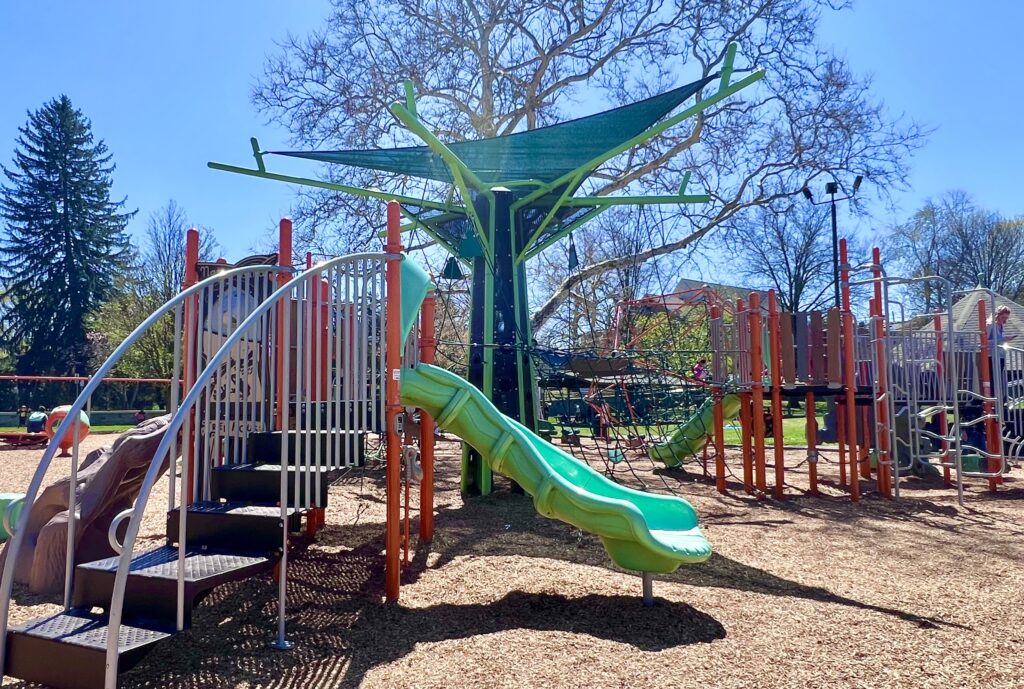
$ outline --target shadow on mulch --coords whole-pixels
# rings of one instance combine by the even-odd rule
[[[440,558],[432,567],[439,568],[455,557],[462,555],[515,555],[563,560],[610,568],[607,557],[597,538],[559,522],[541,517],[533,511],[532,501],[501,493],[495,493],[486,498],[472,499],[459,508],[440,511],[437,517],[437,531],[444,544],[438,549]],[[792,597],[856,608],[888,615],[923,628],[953,627],[969,629],[936,617],[923,616],[894,608],[873,605],[836,594],[824,588],[805,585],[779,577],[715,553],[705,564],[679,568],[677,572],[657,578],[697,586],[742,590],[765,595]],[[409,576],[413,578],[423,571],[414,567]],[[768,520],[774,526],[788,520]],[[573,533],[575,538],[567,537],[567,532]]]
[[[709,561],[699,566],[682,569],[668,578],[695,586],[733,589],[766,595],[801,598],[812,601],[840,605],[888,615],[925,629],[935,629],[943,627],[971,630],[970,627],[933,617],[923,616],[894,608],[869,604],[836,594],[826,589],[797,583],[714,553]]]
[[[287,638],[296,645],[292,651],[276,652],[267,648],[276,627],[276,588],[267,576],[221,587],[197,609],[192,629],[157,647],[138,667],[122,677],[122,688],[161,687],[219,689],[246,683],[254,686],[299,688],[358,687],[369,672],[410,655],[417,645],[498,633],[509,630],[560,631],[623,643],[641,651],[659,651],[683,645],[711,642],[726,637],[725,628],[714,618],[683,603],[658,599],[653,608],[644,608],[637,597],[590,595],[578,598],[513,591],[495,602],[466,604],[446,603],[416,609],[381,603],[383,591],[382,539],[376,539],[350,551],[331,553],[299,545],[291,560]],[[425,563],[425,552],[420,552],[413,563],[414,570]]]

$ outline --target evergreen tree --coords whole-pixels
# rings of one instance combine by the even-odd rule
[[[0,217],[6,226],[0,244],[0,345],[16,358],[19,373],[87,374],[88,353],[87,316],[113,295],[116,276],[127,267],[131,250],[124,230],[134,211],[124,212],[125,201],[112,201],[110,195],[114,165],[104,141],[94,141],[90,122],[64,94],[33,113],[19,132],[12,168],[1,167],[8,181],[0,187]]]

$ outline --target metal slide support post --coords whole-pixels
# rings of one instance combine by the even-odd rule
[[[781,365],[780,320],[776,294],[774,290],[770,290],[768,295],[769,327],[769,348],[771,384],[771,400],[774,438],[773,442],[775,478],[774,497],[778,499],[784,498],[785,471],[784,460],[784,436],[782,422],[782,411],[781,388],[782,384]],[[792,357],[793,351],[785,353],[787,357]]]
[[[434,492],[434,419],[424,409],[420,409],[420,459],[422,474],[420,489],[420,511],[419,536],[422,541],[428,542],[432,540],[434,524],[433,506]],[[422,364],[434,364],[436,342],[435,331],[435,297],[432,291],[424,301],[421,308],[420,323],[419,357]]]
[[[751,372],[751,419],[753,430],[753,456],[755,484],[759,499],[764,499],[766,494],[765,437],[763,381],[764,365],[762,335],[762,321],[760,295],[753,291],[749,296],[749,315],[748,319],[750,338],[749,344]]]
[[[855,352],[854,344],[855,332],[854,320],[850,305],[849,271],[847,242],[845,237],[839,244],[841,267],[842,299],[843,303],[842,314],[843,336],[843,379],[846,408],[846,438],[848,445],[850,489],[852,501],[859,501],[860,495],[857,443]]]
[[[387,601],[394,602],[399,599],[400,575],[400,529],[401,467],[401,437],[397,428],[401,407],[399,396],[399,387],[401,371],[401,302],[400,265],[402,248],[400,236],[400,206],[395,200],[387,204],[387,239],[384,252],[392,255],[387,259],[386,278],[387,285],[386,306],[386,364],[384,373],[386,406],[386,542],[385,565],[385,596]]]
[[[985,300],[978,300],[978,321],[980,332],[979,376],[985,401],[983,403],[983,412],[985,416],[986,444],[986,470],[990,473],[999,472],[1002,466],[1001,441],[997,421],[995,415],[995,404],[1000,401],[994,400],[992,378],[996,375],[997,362],[995,358],[990,355]],[[996,492],[998,484],[998,477],[989,477],[989,488],[991,492]]]
[[[645,607],[651,607],[654,605],[653,594],[653,575],[649,572],[642,572],[642,581],[643,603]]]

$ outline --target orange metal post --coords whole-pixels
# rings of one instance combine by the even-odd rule
[[[877,452],[878,458],[878,469],[877,478],[879,491],[888,498],[892,496],[889,438],[888,430],[890,421],[888,417],[888,372],[884,364],[885,358],[884,338],[886,325],[882,294],[880,249],[874,246],[872,254],[874,285],[874,297],[875,317],[873,330],[875,342],[875,358],[878,365],[875,373],[879,397],[876,401],[875,420],[879,427]]]
[[[324,400],[328,398],[328,383],[331,377],[331,361],[334,357],[334,352],[329,352],[327,342],[331,327],[331,315],[330,311],[331,297],[331,285],[325,278],[321,278],[321,330],[321,366],[321,385],[319,391],[319,399]]]
[[[420,458],[422,473],[420,488],[420,514],[419,531],[421,541],[430,541],[433,535],[434,523],[433,507],[434,495],[434,419],[424,410],[420,408]],[[419,346],[420,350],[420,362],[427,364],[434,362],[436,344],[435,329],[435,296],[431,292],[424,301],[421,308]]]
[[[785,476],[784,457],[784,436],[782,422],[782,402],[781,397],[782,375],[779,314],[776,294],[774,290],[770,290],[768,295],[769,301],[769,348],[771,379],[771,401],[774,437],[773,447],[774,453],[775,474],[774,497],[782,500],[784,493]],[[786,354],[792,356],[791,351]]]
[[[197,341],[199,296],[185,300],[183,313],[185,342],[183,388],[186,394],[192,389],[197,373]],[[197,265],[199,258],[199,247],[200,239],[198,229],[192,228],[186,232],[185,266],[185,276],[182,286],[183,290],[195,285],[198,281]],[[195,472],[193,469],[195,464],[194,443],[189,443],[182,449],[183,465],[183,481],[185,476],[189,477],[187,496],[189,505],[194,501]],[[190,436],[194,437],[196,429],[194,408],[189,415]]]
[[[284,393],[284,377],[290,374],[290,352],[285,351],[284,346],[286,335],[284,329],[285,309],[290,308],[291,300],[287,299],[279,301],[277,309],[277,370],[276,374],[277,410],[275,428],[283,431],[284,417],[290,401],[286,399]],[[282,218],[279,224],[279,247],[278,266],[285,268],[292,268],[292,221],[288,218]],[[290,278],[290,274],[282,272],[278,274],[278,287],[286,285]]]
[[[876,475],[880,492],[887,498],[892,497],[892,481],[889,464],[889,405],[887,401],[889,388],[889,374],[885,366],[885,315],[882,308],[882,257],[877,246],[871,252],[871,263],[878,267],[872,269],[874,280],[874,297],[871,301],[871,333],[874,337],[874,358],[878,363],[878,369],[873,375],[878,384],[879,396],[874,399],[874,421],[880,429],[878,447],[874,448],[878,455],[878,471]]]
[[[811,495],[818,495],[817,470],[817,438],[816,427],[815,396],[813,392],[807,392],[805,402],[806,424],[806,437],[808,449],[808,455],[811,459],[808,466],[809,487]]]
[[[937,385],[945,387],[944,352],[941,317],[937,315],[934,318],[934,326],[936,337]],[[949,442],[942,439],[941,444],[943,467],[943,477],[944,483],[947,487],[951,486],[951,473],[948,465],[949,455]],[[939,425],[940,435],[945,439],[948,435],[948,418],[946,412],[939,412]]]
[[[850,481],[851,499],[857,502],[860,498],[860,492],[857,462],[857,428],[856,405],[855,348],[855,326],[850,304],[850,298],[847,242],[845,238],[840,241],[840,251],[843,318],[843,365],[844,377],[843,381],[846,403],[847,424],[846,431],[850,464]]]
[[[387,260],[386,273],[387,292],[385,353],[386,449],[386,525],[385,558],[385,595],[387,601],[397,601],[399,596],[400,578],[400,556],[401,446],[401,439],[396,427],[401,408],[399,397],[399,387],[401,368],[401,303],[400,258],[396,257]],[[400,208],[398,202],[390,201],[387,206],[387,238],[384,250],[390,254],[400,254],[403,249],[400,238]]]
[[[980,347],[981,351],[979,373],[983,396],[990,398],[994,395],[991,375],[996,375],[997,362],[991,359],[989,351],[990,346],[987,329],[986,306],[984,299],[978,301],[978,318],[980,333]],[[996,472],[1001,468],[1002,462],[1001,442],[999,429],[995,417],[995,406],[993,402],[987,400],[983,405],[983,413],[990,417],[985,421],[986,437],[986,452],[991,456],[986,460],[987,472]],[[990,491],[995,492],[999,483],[999,478],[989,478],[989,485]]]
[[[748,319],[750,335],[751,385],[751,418],[753,429],[753,442],[754,446],[753,457],[756,488],[761,499],[766,498],[765,432],[764,413],[764,395],[763,384],[764,362],[762,340],[762,319],[759,293],[753,292],[749,295],[750,312]]]
[[[712,397],[714,401],[713,412],[713,440],[715,448],[715,467],[716,489],[721,493],[726,493],[726,485],[724,451],[724,414],[722,404],[722,388],[719,382],[725,367],[721,363],[721,358],[725,355],[720,351],[714,351],[713,355],[714,359],[712,382]],[[722,315],[720,305],[712,304],[710,308],[710,316],[713,321],[721,321]]]
[[[741,403],[740,408],[741,448],[743,481],[744,489],[747,494],[753,494],[752,436],[751,405],[751,396],[749,392],[744,392],[740,394]],[[746,315],[743,299],[738,299],[736,305],[737,324],[740,324],[740,315]],[[743,342],[742,329],[738,327],[737,333],[741,350]],[[737,359],[742,356],[743,351],[737,353]],[[741,368],[743,362],[738,362]],[[749,331],[749,324],[746,325]]]

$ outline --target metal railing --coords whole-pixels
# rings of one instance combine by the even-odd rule
[[[142,483],[120,553],[109,610],[106,687],[116,687],[119,630],[121,623],[128,575],[145,508],[165,458],[173,449],[176,437],[194,413],[199,412],[196,428],[204,428],[201,413],[212,411],[214,440],[211,455],[197,455],[204,465],[192,473],[190,462],[183,462],[179,521],[178,556],[177,630],[184,627],[184,583],[188,502],[185,485],[196,485],[196,495],[208,495],[211,463],[246,457],[234,444],[245,440],[245,426],[233,425],[218,436],[217,421],[228,407],[220,403],[223,390],[239,389],[251,367],[231,364],[246,360],[255,351],[277,362],[281,389],[268,397],[278,401],[276,412],[280,429],[303,431],[295,436],[294,493],[289,500],[287,464],[291,434],[281,432],[281,470],[280,501],[282,536],[278,600],[278,644],[285,648],[285,607],[289,510],[319,507],[319,489],[324,478],[319,467],[340,468],[355,462],[357,432],[379,428],[384,416],[385,268],[389,261],[402,260],[402,254],[371,253],[340,257],[303,272],[262,300],[220,343],[219,349],[208,360],[173,416]],[[194,449],[200,447],[198,431],[192,439]]]
[[[176,337],[174,343],[169,412],[178,413],[179,386],[195,374],[213,343],[205,340],[202,335],[206,326],[214,327],[213,318],[218,317],[217,331],[221,332],[239,320],[245,309],[239,297],[241,292],[254,289],[269,293],[268,289],[256,286],[271,283],[279,274],[291,272],[284,268],[262,265],[228,269],[185,289],[158,309],[135,328],[115,349],[89,380],[69,409],[65,423],[60,424],[44,452],[26,492],[19,522],[27,519],[57,450],[68,434],[72,433],[68,511],[67,542],[63,603],[65,611],[70,610],[75,568],[75,542],[79,508],[76,489],[79,465],[80,432],[78,423],[74,422],[88,405],[95,390],[140,338],[169,314],[173,313],[175,334],[186,330],[196,338],[190,342]],[[6,638],[15,564],[26,535],[20,525],[14,523],[0,580],[0,639]],[[171,459],[168,463],[169,496],[173,496],[176,473],[177,434],[168,432],[164,439],[168,443]],[[0,668],[4,667],[6,644],[0,646]],[[169,503],[173,509],[173,497],[169,497]]]

